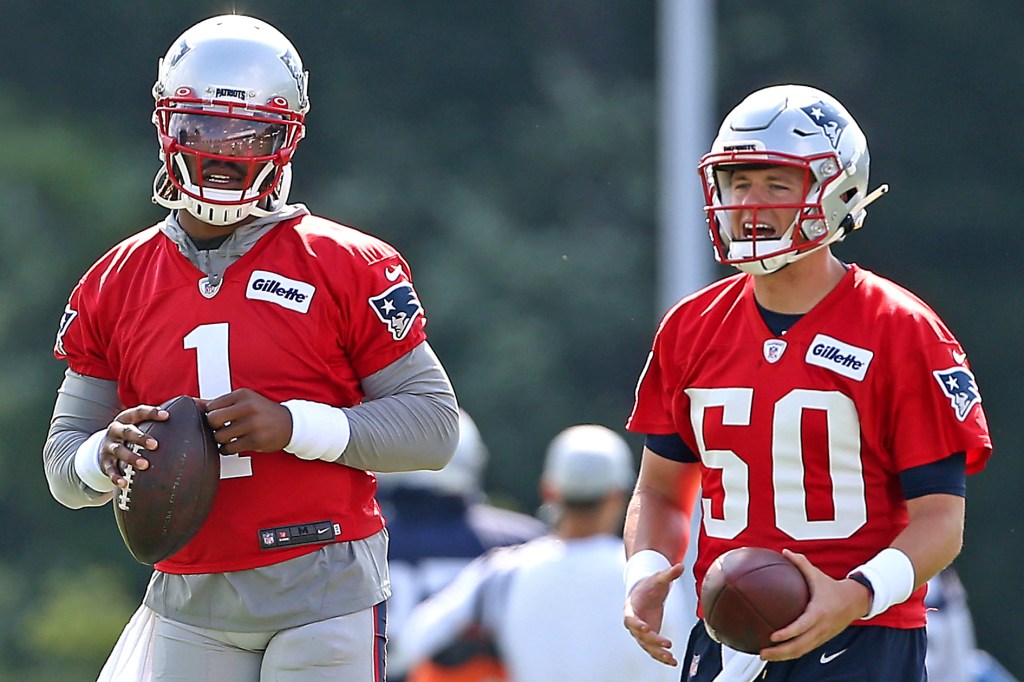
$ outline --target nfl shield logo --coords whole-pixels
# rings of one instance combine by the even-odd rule
[[[223,280],[220,278],[203,277],[198,284],[200,293],[205,298],[209,299],[214,297],[218,293]]]
[[[691,660],[690,668],[688,672],[688,677],[695,677],[699,669],[700,658],[700,654],[694,654]]]
[[[773,364],[781,358],[787,346],[787,342],[780,339],[769,339],[764,342],[763,349],[763,353],[765,358],[768,362]]]

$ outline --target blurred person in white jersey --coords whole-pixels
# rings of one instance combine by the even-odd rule
[[[483,475],[490,457],[488,449],[474,420],[465,410],[460,410],[458,444],[452,460],[442,469],[378,474],[378,495],[389,533],[389,564],[392,592],[388,605],[388,682],[403,682],[408,671],[409,661],[404,648],[404,626],[409,614],[418,603],[445,587],[474,559],[494,548],[523,543],[547,532],[546,525],[533,516],[489,504],[483,488]]]
[[[415,660],[410,682],[483,679],[482,674],[515,682],[590,682],[634,680],[676,682],[679,672],[657,663],[638,648],[621,627],[622,575],[626,560],[620,534],[626,503],[635,478],[635,469],[628,445],[620,435],[602,426],[589,424],[570,427],[556,436],[549,446],[540,483],[541,498],[552,511],[552,533],[519,546],[495,550],[469,565],[450,586],[416,608],[410,616],[404,632],[408,654]],[[457,677],[444,671],[436,656],[468,632],[493,640],[493,653],[504,667],[504,674],[481,666],[476,677]],[[686,631],[685,611],[673,590],[664,628],[680,635]]]

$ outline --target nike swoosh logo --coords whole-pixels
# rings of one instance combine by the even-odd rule
[[[953,351],[952,354],[954,361],[958,364],[963,364],[967,356],[965,352],[957,351]]]
[[[329,532],[330,529],[328,528],[324,528],[322,529],[318,529],[317,532],[319,534],[323,534]]]
[[[384,272],[385,276],[388,281],[393,282],[397,281],[399,277],[401,277],[403,273],[402,267],[401,265],[397,265],[392,268],[386,268]]]
[[[843,649],[839,651],[829,655],[822,653],[820,659],[820,663],[823,665],[830,663],[833,660],[845,653],[846,649]]]

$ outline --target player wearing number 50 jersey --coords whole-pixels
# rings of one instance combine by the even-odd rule
[[[753,656],[740,655],[714,642],[701,624],[691,634],[684,667],[687,681],[733,680],[924,679],[924,583],[956,557],[962,542],[966,474],[981,471],[992,450],[980,392],[961,345],[926,303],[891,281],[836,258],[829,247],[863,223],[866,206],[886,190],[867,193],[868,157],[865,137],[842,105],[822,91],[800,86],[776,86],[753,93],[726,117],[712,150],[701,162],[710,230],[718,259],[742,270],[680,301],[663,318],[641,378],[628,428],[647,435],[641,471],[625,528],[628,554],[626,625],[651,656],[674,663],[659,632],[658,608],[665,585],[680,574],[692,510],[699,491],[702,519],[694,570],[697,586],[714,559],[735,547],[756,546],[789,552],[811,585],[812,600],[798,619],[773,635],[774,645]]]
[[[385,602],[390,595],[385,524],[375,498],[376,480],[372,473],[442,468],[458,441],[458,409],[448,377],[426,341],[425,318],[409,265],[391,245],[364,233],[314,216],[303,206],[288,204],[290,161],[303,132],[308,101],[306,74],[292,44],[273,27],[250,17],[232,15],[208,19],[185,32],[162,59],[154,94],[162,163],[154,185],[154,201],[172,210],[162,222],[123,241],[98,260],[73,289],[58,332],[54,354],[68,363],[43,456],[53,496],[71,508],[103,505],[124,482],[123,463],[143,470],[154,444],[135,424],[165,417],[154,406],[181,393],[201,397],[221,450],[221,480],[212,510],[199,532],[184,548],[157,564],[143,603],[102,672],[101,679],[147,680],[153,675],[195,680],[303,679],[384,680]]]

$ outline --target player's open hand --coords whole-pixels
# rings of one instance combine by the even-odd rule
[[[864,586],[851,580],[834,580],[815,566],[803,555],[783,549],[784,555],[800,568],[809,585],[811,598],[803,614],[792,623],[772,634],[771,639],[780,644],[761,650],[761,657],[770,661],[795,659],[820,646],[834,637],[867,612],[870,598]]]
[[[250,389],[239,389],[204,402],[208,422],[214,430],[215,437],[223,454],[235,454],[243,452],[275,452],[283,449],[291,439],[292,422],[290,413],[286,407]]]
[[[145,434],[135,425],[148,421],[163,421],[169,417],[167,411],[153,405],[142,405],[126,409],[117,415],[108,427],[99,449],[99,462],[101,470],[116,485],[121,488],[127,487],[128,483],[123,474],[125,465],[129,465],[142,471],[149,466],[149,462],[139,452],[143,450],[153,451],[158,447],[157,441],[151,436]]]
[[[664,606],[672,584],[683,572],[683,565],[679,563],[641,580],[635,585],[626,600],[624,608],[624,625],[641,647],[653,658],[667,665],[674,666],[679,664],[670,651],[673,642],[660,634],[664,613]]]

